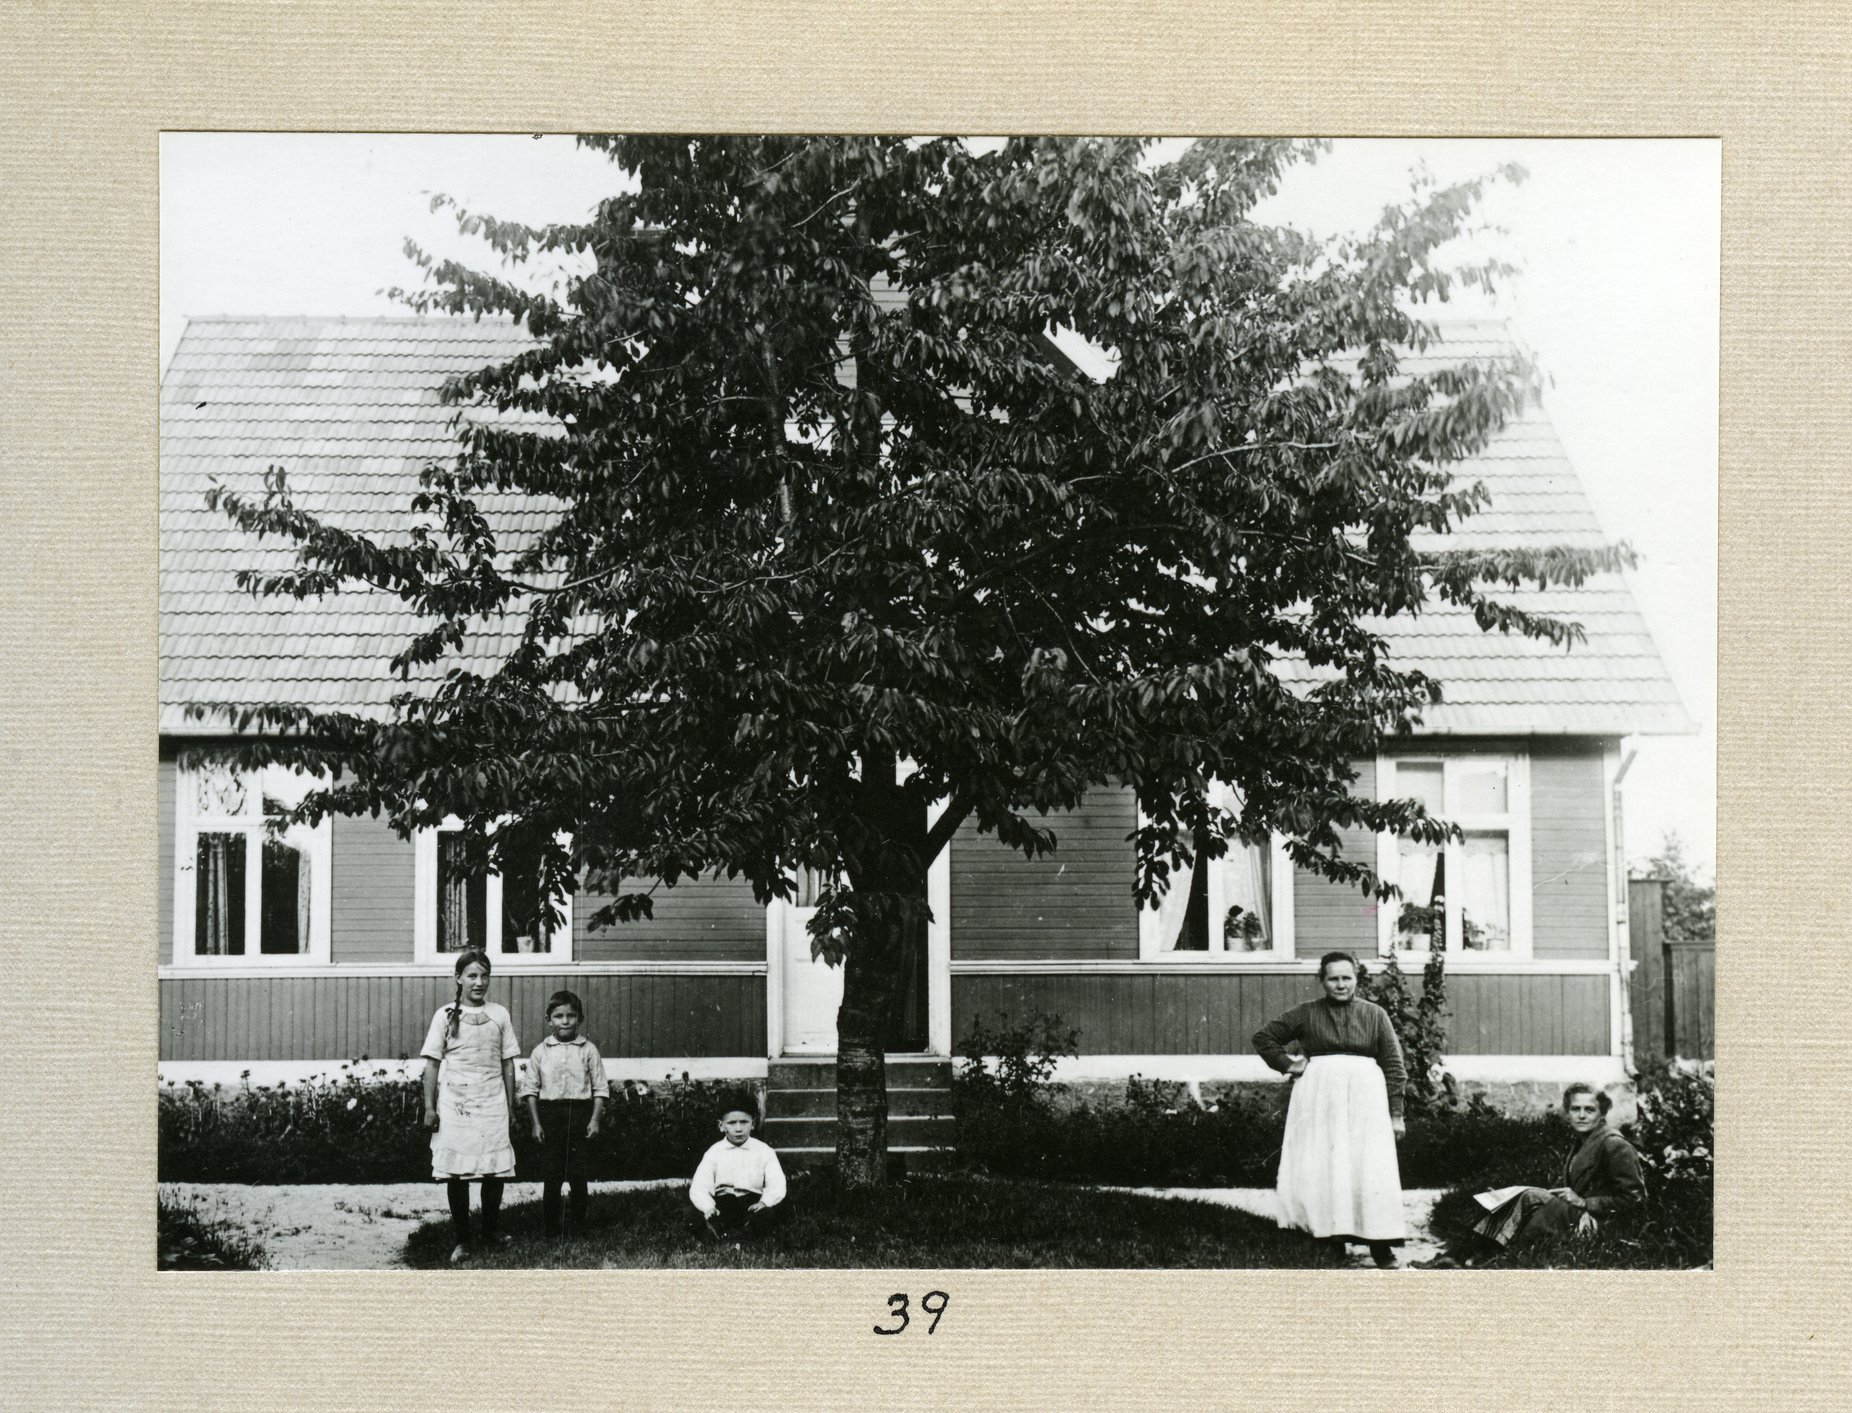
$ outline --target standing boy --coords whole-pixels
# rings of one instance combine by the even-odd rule
[[[569,1185],[571,1226],[575,1234],[583,1230],[588,1193],[586,1173],[590,1142],[600,1131],[608,1090],[603,1060],[597,1048],[579,1032],[584,1014],[583,1002],[571,991],[558,991],[547,999],[548,1034],[532,1053],[519,1089],[526,1101],[535,1141],[542,1145],[543,1214],[547,1236],[561,1235],[561,1185]]]
[[[786,1180],[775,1150],[751,1136],[754,1119],[752,1111],[740,1103],[731,1103],[720,1112],[718,1126],[723,1137],[703,1155],[691,1182],[690,1199],[705,1219],[705,1230],[717,1239],[742,1230],[749,1233],[765,1229],[780,1215],[777,1209],[786,1194]]]

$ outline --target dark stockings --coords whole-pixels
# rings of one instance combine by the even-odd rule
[[[456,1244],[467,1247],[471,1245],[469,1212],[469,1183],[466,1179],[452,1178],[447,1180],[447,1195]],[[481,1180],[482,1235],[485,1240],[493,1238],[497,1233],[504,1179],[486,1178]]]

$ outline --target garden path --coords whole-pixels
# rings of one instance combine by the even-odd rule
[[[448,1215],[445,1189],[434,1182],[422,1183],[265,1185],[182,1183],[160,1183],[161,1196],[190,1203],[207,1221],[225,1221],[262,1246],[273,1269],[404,1269],[403,1249],[410,1234],[431,1219]],[[591,1182],[593,1192],[629,1190],[678,1185],[674,1179]],[[504,1204],[539,1200],[539,1183],[510,1181],[505,1188]]]
[[[1433,1207],[1442,1194],[1440,1189],[1405,1190],[1403,1195],[1408,1238],[1397,1250],[1398,1262],[1403,1268],[1416,1261],[1431,1259],[1441,1253],[1441,1246],[1431,1235],[1430,1222]],[[1276,1194],[1273,1188],[1125,1188],[1116,1190],[1145,1192],[1153,1195],[1193,1200],[1234,1207],[1259,1217],[1277,1221]],[[1375,1269],[1366,1247],[1354,1245],[1348,1248],[1347,1264],[1352,1267]]]
[[[444,1190],[433,1182],[390,1184],[256,1186],[239,1184],[162,1183],[161,1195],[190,1203],[209,1221],[225,1221],[262,1245],[274,1269],[402,1269],[405,1241],[417,1227],[448,1212]],[[1227,1205],[1269,1219],[1276,1215],[1272,1188],[1124,1188],[1118,1190]],[[1410,1237],[1398,1254],[1401,1264],[1434,1256],[1439,1248],[1429,1234],[1429,1219],[1438,1190],[1413,1190],[1404,1194]],[[615,1191],[679,1185],[676,1179],[592,1182],[593,1191]],[[506,1203],[539,1200],[538,1183],[508,1183]],[[1352,1246],[1348,1264],[1357,1267],[1371,1266],[1366,1249]]]

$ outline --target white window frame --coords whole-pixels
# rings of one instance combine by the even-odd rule
[[[1510,904],[1510,948],[1504,951],[1466,950],[1460,890],[1450,886],[1446,896],[1446,958],[1449,962],[1481,960],[1532,960],[1533,924],[1530,757],[1525,752],[1410,752],[1379,756],[1376,763],[1377,799],[1397,798],[1407,793],[1397,788],[1396,774],[1399,764],[1441,765],[1443,772],[1443,819],[1469,833],[1503,833],[1507,837]],[[1473,763],[1502,762],[1507,772],[1507,809],[1503,814],[1465,813],[1456,809],[1456,771]],[[1399,963],[1419,964],[1426,961],[1430,948],[1409,949],[1396,947],[1396,922],[1402,902],[1392,899],[1378,907],[1378,955],[1395,955]],[[1385,882],[1399,883],[1399,837],[1385,831],[1378,836],[1378,873]],[[1444,847],[1449,880],[1464,877],[1464,843],[1450,840]]]
[[[1274,965],[1295,958],[1293,889],[1295,872],[1285,835],[1275,831],[1269,843],[1268,856],[1272,912],[1270,949],[1254,951],[1233,951],[1219,928],[1211,927],[1206,952],[1166,950],[1161,944],[1159,910],[1154,903],[1138,907],[1139,958],[1141,962],[1184,963],[1209,961],[1228,966]],[[1225,869],[1231,855],[1211,861],[1206,881],[1208,918],[1225,919],[1227,904]],[[1211,801],[1225,808],[1233,808],[1233,792],[1219,783],[1212,788]],[[1138,818],[1141,828],[1150,821],[1141,808]],[[1229,840],[1230,851],[1241,847],[1239,840]]]
[[[201,812],[197,799],[198,770],[176,770],[173,942],[173,966],[209,970],[255,967],[284,967],[326,963],[330,960],[331,818],[325,817],[313,827],[297,825],[283,833],[311,859],[309,934],[305,951],[269,954],[262,951],[262,847],[266,832],[262,802],[266,791],[295,801],[315,785],[312,780],[288,766],[272,765],[257,770],[229,771],[244,781],[246,797],[244,812],[234,815]],[[196,877],[197,841],[201,833],[243,833],[246,838],[245,891],[245,951],[237,956],[196,953],[197,881]]]
[[[437,950],[438,835],[462,829],[462,819],[450,815],[439,826],[414,830],[414,957],[420,963],[450,965],[458,953]],[[484,880],[484,944],[496,968],[543,970],[572,961],[573,939],[572,894],[561,899],[563,914],[553,950],[531,953],[501,951],[503,878],[499,872],[489,872]],[[561,832],[559,841],[570,847],[571,836]]]

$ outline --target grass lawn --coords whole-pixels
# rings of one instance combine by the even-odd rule
[[[158,1199],[157,1216],[157,1270],[254,1270],[264,1268],[267,1263],[263,1247],[223,1222],[207,1218],[186,1203]]]
[[[502,1228],[510,1241],[461,1263],[470,1268],[1176,1268],[1335,1267],[1338,1259],[1304,1236],[1238,1210],[1202,1203],[1058,1185],[959,1175],[917,1175],[878,1193],[842,1193],[827,1173],[793,1176],[787,1218],[763,1239],[718,1245],[689,1229],[691,1206],[682,1188],[592,1194],[585,1234],[546,1239],[537,1201],[504,1207]],[[453,1243],[448,1221],[429,1222],[410,1237],[405,1257],[413,1267],[445,1267]]]

